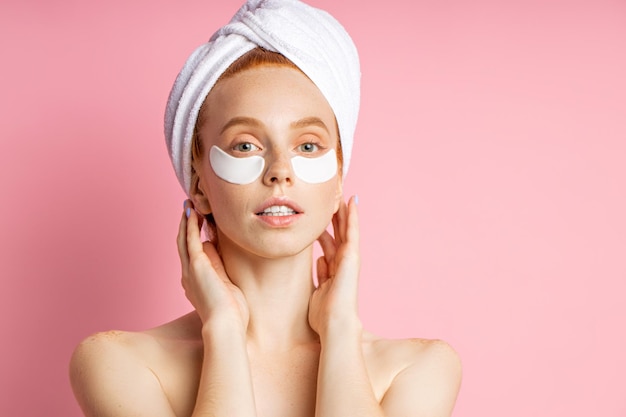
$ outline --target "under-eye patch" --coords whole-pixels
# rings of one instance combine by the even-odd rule
[[[230,183],[244,185],[254,182],[262,173],[265,167],[265,161],[263,157],[257,155],[239,158],[231,156],[216,146],[212,146],[209,157],[212,169],[218,177]],[[332,149],[321,157],[309,158],[301,156],[294,156],[291,160],[291,162],[294,173],[298,178],[307,183],[322,183],[328,181],[336,175],[338,166],[335,149]]]
[[[295,175],[303,181],[309,183],[322,183],[327,181],[334,177],[337,173],[337,159],[335,150],[332,149],[325,154],[319,157],[313,158],[309,158],[301,156],[294,156],[291,160],[292,165]]]
[[[265,166],[265,162],[264,158],[258,155],[240,158],[234,157],[228,154],[216,146],[212,146],[210,153],[210,160],[211,166],[216,175],[227,182],[242,185],[251,183],[257,179],[262,173]]]

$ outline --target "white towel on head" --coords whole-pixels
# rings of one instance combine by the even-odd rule
[[[239,10],[228,24],[217,31],[207,43],[197,48],[188,59],[178,76],[170,93],[165,113],[165,136],[170,157],[178,178],[186,193],[190,192],[191,158],[191,141],[198,113],[207,95],[223,72],[235,61],[244,54],[257,46],[282,54],[302,70],[316,85],[325,97],[334,112],[339,129],[343,153],[343,173],[345,177],[349,165],[360,102],[360,70],[358,54],[354,43],[341,24],[326,12],[296,0],[249,0]]]

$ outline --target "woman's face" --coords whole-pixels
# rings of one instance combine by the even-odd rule
[[[200,117],[198,136],[202,141],[204,151],[199,166],[199,193],[194,199],[197,207],[201,207],[203,198],[215,219],[220,245],[233,245],[262,257],[278,257],[298,253],[313,243],[328,225],[341,200],[341,167],[336,167],[329,180],[305,182],[306,176],[292,160],[306,158],[305,163],[313,162],[313,173],[328,152],[337,152],[338,135],[333,111],[317,87],[300,71],[284,66],[267,65],[245,70],[219,82],[208,95]],[[252,182],[243,184],[226,181],[228,177],[209,156],[214,146],[235,158],[253,158],[262,165],[257,177],[252,175]],[[222,161],[234,174],[240,171],[237,164],[242,161],[226,159]]]

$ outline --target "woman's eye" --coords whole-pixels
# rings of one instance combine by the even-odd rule
[[[257,146],[251,143],[247,142],[243,142],[236,145],[234,149],[237,151],[244,152],[249,152],[260,149]]]
[[[313,143],[306,143],[299,145],[300,152],[301,151],[307,153],[311,153],[316,151],[320,148],[319,147],[317,144]]]

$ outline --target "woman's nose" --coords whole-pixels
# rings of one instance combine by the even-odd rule
[[[263,180],[266,185],[274,185],[278,183],[285,183],[290,184],[292,183],[293,175],[291,161],[288,154],[280,152],[274,152],[270,155],[268,155],[266,160],[267,168],[265,172]]]

